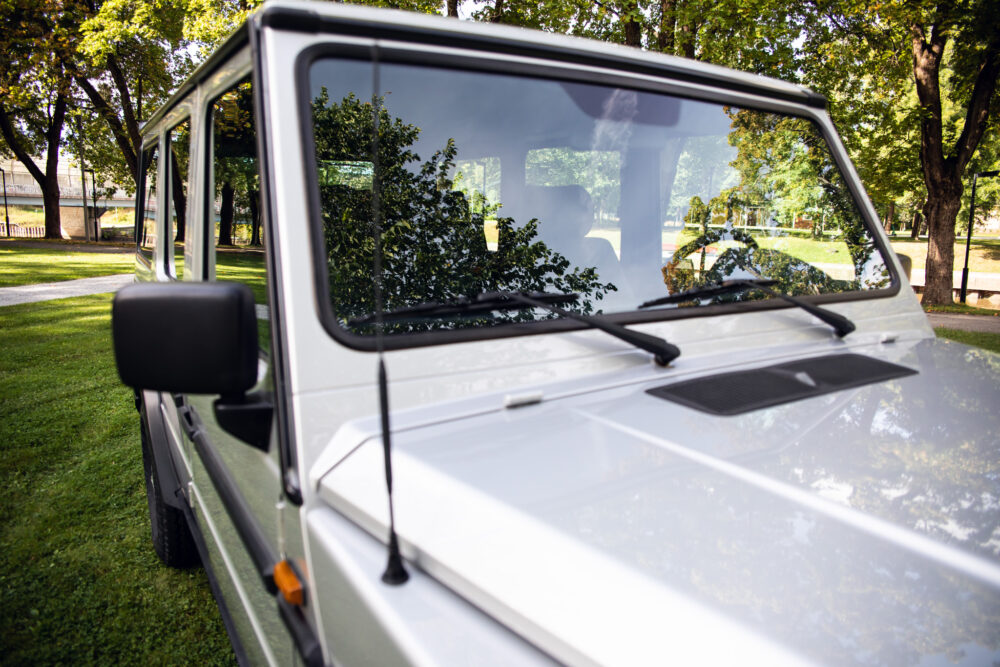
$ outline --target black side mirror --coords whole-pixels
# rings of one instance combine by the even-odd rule
[[[258,348],[254,299],[251,290],[245,285],[234,283],[217,283],[172,282],[134,284],[121,289],[114,298],[112,309],[112,328],[117,366],[121,380],[132,388],[181,393],[241,396],[256,384],[258,368]]]
[[[248,286],[236,283],[210,283],[177,282],[173,283],[146,283],[127,286],[118,292],[112,305],[112,328],[117,366],[122,381],[133,388],[185,394],[221,394],[212,406],[219,425],[233,436],[265,452],[269,449],[273,405],[266,396],[246,393],[256,384],[258,369],[258,343],[254,297]]]

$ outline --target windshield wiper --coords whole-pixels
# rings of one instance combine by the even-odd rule
[[[502,292],[485,292],[471,298],[463,296],[449,302],[427,302],[411,306],[394,309],[383,312],[382,319],[387,322],[405,320],[413,317],[428,317],[486,313],[503,310],[526,309],[523,303],[511,300],[514,293]],[[527,292],[522,295],[543,304],[541,307],[548,308],[550,304],[574,302],[580,297],[575,293],[567,293]],[[349,320],[347,324],[354,326],[377,323],[378,314],[371,314],[366,316]]]
[[[857,329],[854,323],[840,314],[819,307],[797,298],[769,288],[777,282],[770,279],[732,279],[691,289],[645,302],[639,305],[639,309],[720,295],[758,289],[774,297],[780,298],[805,310],[833,328],[839,337],[843,337]]]
[[[567,318],[582,322],[593,328],[598,329],[651,353],[658,364],[665,366],[681,354],[678,348],[661,338],[626,328],[597,315],[586,315],[565,310],[555,304],[577,301],[579,297],[577,293],[557,294],[542,292],[489,292],[477,295],[473,298],[463,297],[449,303],[431,302],[387,311],[382,314],[383,321],[399,321],[415,316],[440,316],[533,308],[541,308]],[[348,321],[351,326],[375,323],[378,318],[374,314]]]

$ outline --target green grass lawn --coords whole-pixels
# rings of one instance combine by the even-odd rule
[[[234,249],[232,250],[218,250],[216,260],[216,279],[221,280],[246,283],[252,290],[257,303],[267,303],[265,255],[263,249]]]
[[[1000,334],[979,332],[971,332],[946,328],[935,328],[935,332],[939,338],[943,338],[969,345],[986,349],[1000,354]]]
[[[935,305],[929,304],[923,305],[924,312],[930,312],[951,313],[984,316],[1000,317],[1000,310],[981,308],[956,302],[951,304],[941,305]]]
[[[135,256],[133,252],[91,252],[68,250],[66,245],[54,243],[52,248],[33,248],[7,245],[0,245],[0,287],[6,287],[102,276],[135,272]],[[101,248],[111,251],[115,248]]]
[[[117,379],[110,341],[110,295],[99,295],[0,308],[0,476],[4,487],[0,499],[0,662],[7,664],[232,664],[233,655],[203,570],[176,571],[160,564],[151,546],[136,414],[131,391]],[[104,255],[87,255],[101,266]]]

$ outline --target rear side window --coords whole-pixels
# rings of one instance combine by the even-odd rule
[[[137,194],[136,219],[136,239],[140,254],[151,261],[157,241],[156,224],[156,201],[157,183],[158,145],[154,144],[148,148],[142,153],[140,182]]]
[[[209,252],[214,254],[209,264],[215,266],[215,279],[245,283],[253,291],[257,308],[259,342],[262,350],[270,350],[269,316],[265,244],[267,240],[261,222],[259,165],[251,80],[246,78],[215,99],[210,109],[211,144],[209,148],[210,169],[208,220],[215,222],[207,226]]]

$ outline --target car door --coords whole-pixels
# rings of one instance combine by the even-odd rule
[[[289,664],[296,651],[280,618],[270,571],[284,550],[280,540],[282,490],[279,455],[271,406],[274,390],[268,305],[267,236],[261,224],[259,197],[260,183],[252,84],[248,73],[237,68],[222,71],[202,93],[200,145],[206,167],[196,183],[201,190],[187,229],[188,240],[199,233],[204,249],[202,265],[202,279],[241,282],[252,289],[256,302],[259,347],[257,384],[249,394],[258,402],[243,413],[220,416],[215,404],[220,396],[184,395],[178,403],[178,418],[194,449],[191,504],[208,549],[211,567],[241,644],[238,648],[252,664]],[[254,424],[248,429],[234,428],[234,424]]]

